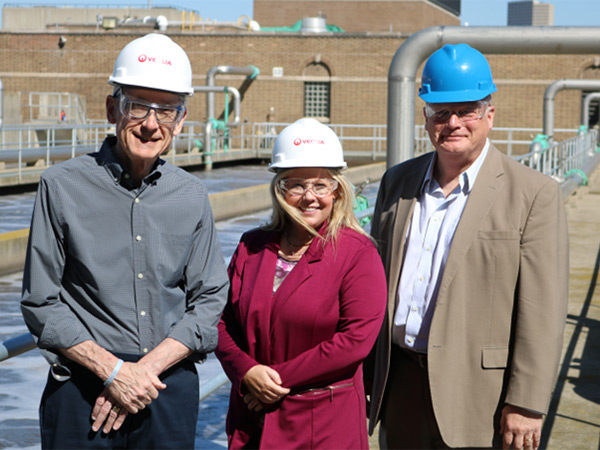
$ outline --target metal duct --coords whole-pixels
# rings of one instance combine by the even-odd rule
[[[207,86],[215,86],[215,77],[219,74],[240,74],[252,78],[256,77],[259,73],[258,67],[252,66],[240,67],[232,66],[214,66],[207,72],[206,81]],[[214,117],[214,92],[209,92],[207,95],[207,121]]]
[[[546,89],[544,95],[544,100],[543,133],[551,139],[552,139],[554,131],[554,98],[559,91],[567,89],[588,90],[600,90],[600,80],[568,79],[561,79],[550,84]]]
[[[484,53],[493,54],[597,54],[600,47],[600,27],[440,27],[427,28],[411,35],[397,50],[390,65],[388,76],[387,166],[389,167],[414,156],[414,130],[415,120],[414,116],[416,92],[416,72],[429,55],[446,44],[467,43]]]

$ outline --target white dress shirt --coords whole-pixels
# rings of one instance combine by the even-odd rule
[[[396,345],[421,353],[426,353],[430,326],[437,296],[453,237],[469,195],[489,148],[489,141],[486,141],[484,148],[473,164],[459,176],[459,184],[446,198],[439,184],[432,175],[437,158],[436,154],[432,159],[415,205],[410,225],[407,231],[403,266],[399,284],[397,309],[395,313],[392,339]]]

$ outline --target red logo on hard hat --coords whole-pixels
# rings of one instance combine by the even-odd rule
[[[303,144],[316,144],[323,145],[325,144],[324,140],[320,139],[303,139],[297,138],[292,142],[297,146]]]
[[[138,61],[142,63],[146,62],[157,63],[159,62],[156,57],[150,57],[144,54],[142,54],[138,56]],[[167,65],[172,66],[172,62],[170,60],[166,59],[162,59],[160,62],[165,65]]]

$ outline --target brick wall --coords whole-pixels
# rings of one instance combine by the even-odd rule
[[[243,94],[241,117],[251,122],[265,120],[273,107],[273,121],[292,122],[303,114],[303,88],[305,80],[322,80],[331,82],[331,123],[385,124],[387,115],[387,74],[392,57],[404,40],[401,35],[387,33],[374,35],[344,33],[333,35],[302,36],[298,34],[262,33],[218,34],[205,33],[185,34],[169,33],[171,37],[186,49],[192,62],[195,84],[204,86],[207,70],[216,65],[246,66],[255,64],[260,70],[260,76],[248,85],[242,76],[218,76],[216,84],[248,89]],[[118,53],[125,44],[139,35],[111,33],[16,33],[0,32],[0,76],[6,93],[39,91],[44,92],[69,92],[81,94],[87,102],[89,119],[104,119],[104,102],[111,89],[107,81]],[[542,127],[543,92],[551,82],[567,78],[583,78],[600,79],[598,56],[591,55],[490,55],[489,59],[498,89],[494,99],[497,109],[495,127]],[[581,117],[581,91],[560,91],[555,100],[555,128],[578,128]],[[197,94],[189,101],[190,120],[204,120],[206,115],[205,94]],[[308,78],[304,68],[316,62],[326,66],[332,77]],[[217,115],[224,109],[224,95],[217,94],[215,102]],[[417,123],[422,123],[421,102],[417,97],[416,112]],[[62,51],[57,45],[60,34],[68,38]],[[273,77],[273,67],[283,67],[283,77]]]

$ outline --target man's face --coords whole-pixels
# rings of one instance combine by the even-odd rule
[[[440,157],[452,157],[474,161],[483,149],[487,137],[492,128],[495,108],[484,102],[467,102],[461,103],[428,104],[424,109],[426,122],[425,127],[432,143]]]
[[[150,89],[133,87],[123,87],[119,97],[108,96],[106,102],[107,116],[109,123],[116,124],[117,146],[119,154],[127,160],[131,166],[146,166],[155,162],[162,153],[170,147],[173,137],[180,133],[187,113],[183,110],[176,117],[180,119],[172,123],[162,123],[159,119],[172,120],[174,108],[182,106],[182,100],[179,95],[169,92]],[[165,108],[150,109],[146,117],[137,119],[133,117],[142,117],[147,110],[147,104],[165,106]]]

